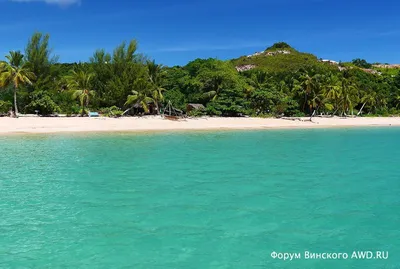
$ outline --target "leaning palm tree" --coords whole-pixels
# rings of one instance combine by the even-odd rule
[[[23,59],[24,57],[20,51],[10,51],[9,55],[6,56],[7,61],[0,62],[0,87],[5,87],[12,86],[14,93],[14,106],[15,118],[18,114],[17,97],[17,92],[20,86],[24,84],[32,85],[32,80],[35,79],[35,74],[28,69],[26,64]]]
[[[164,98],[163,91],[165,91],[165,89],[161,87],[157,87],[157,86],[153,89],[152,94],[152,98],[154,101],[156,109],[157,114],[159,114],[160,113],[159,108],[159,104],[164,101]]]
[[[73,91],[72,97],[74,100],[79,99],[82,110],[81,115],[84,116],[86,109],[89,105],[90,99],[95,95],[95,91],[91,89],[91,82],[94,75],[93,73],[89,73],[84,71],[77,71],[73,70],[70,75],[65,77],[67,84],[67,89]]]
[[[367,104],[373,108],[376,109],[377,99],[377,93],[374,91],[370,90],[370,91],[365,92],[361,99],[361,101],[363,104],[360,110],[357,114],[357,116],[361,115],[364,108]]]
[[[135,90],[132,90],[132,95],[128,95],[125,105],[140,105],[144,110],[147,114],[149,111],[149,104],[155,102],[155,100],[151,97],[151,86],[145,79],[141,78],[136,81],[135,80],[134,86]]]

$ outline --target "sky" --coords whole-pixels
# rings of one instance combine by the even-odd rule
[[[197,58],[207,58],[230,59],[264,50],[275,42],[284,41],[300,51],[312,53],[321,58],[339,61],[349,61],[355,58],[363,58],[370,62],[400,63],[400,1],[392,0],[372,1],[368,0],[194,0],[40,0],[0,0],[0,59],[11,50],[24,50],[29,37],[36,31],[50,34],[50,44],[55,54],[59,56],[61,62],[87,61],[96,49],[103,48],[110,52],[123,41],[137,39],[139,46],[138,51],[153,59],[158,63],[170,66],[177,65],[184,65]]]

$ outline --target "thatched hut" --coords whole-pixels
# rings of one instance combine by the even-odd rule
[[[148,112],[146,112],[141,103],[135,103],[131,108],[129,114],[136,115],[154,114],[158,113],[157,112],[155,108],[155,106],[154,102],[147,102]]]
[[[200,104],[194,104],[190,103],[192,104],[187,104],[186,110],[187,112],[188,113],[194,110],[205,110],[205,109],[204,105]]]

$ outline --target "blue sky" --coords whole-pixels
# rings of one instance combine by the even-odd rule
[[[370,1],[352,0],[214,0],[112,0],[0,0],[0,34],[2,38],[0,42],[0,58],[10,50],[23,49],[34,30],[51,34],[51,45],[62,62],[86,61],[98,47],[110,51],[124,40],[137,39],[139,43],[139,51],[165,65],[185,65],[188,61],[198,58],[214,57],[222,59],[234,58],[263,50],[274,42],[285,41],[301,51],[310,52],[322,58],[346,61],[356,58],[364,58],[371,62],[400,63],[400,2],[393,0]]]

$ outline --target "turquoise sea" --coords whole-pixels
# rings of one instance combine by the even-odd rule
[[[358,129],[239,131],[139,134],[79,134],[37,135],[0,137],[0,268],[141,268],[145,269],[262,268],[338,269],[349,268],[400,268],[400,128],[362,128]],[[388,252],[388,259],[351,259],[353,251]],[[316,253],[348,253],[348,259],[305,259],[305,251]],[[282,257],[283,253],[300,253],[302,258],[291,261],[270,257],[274,251]]]

